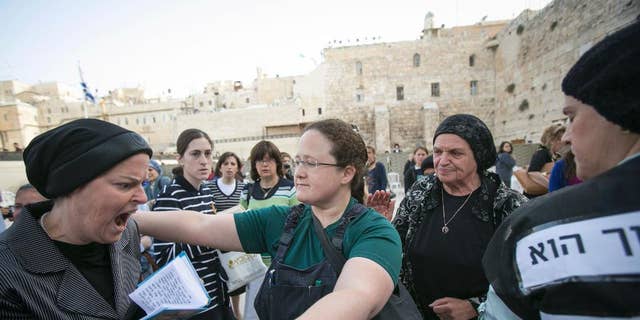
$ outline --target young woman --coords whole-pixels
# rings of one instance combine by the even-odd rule
[[[171,185],[167,186],[157,199],[153,211],[184,210],[192,210],[203,216],[214,215],[212,191],[203,182],[208,178],[212,162],[212,153],[213,143],[206,133],[198,129],[187,129],[180,134],[177,141],[178,160],[179,166],[173,169],[174,179]],[[184,250],[188,255],[204,284],[211,298],[209,309],[191,319],[234,319],[230,306],[230,301],[225,284],[220,278],[221,267],[216,250],[210,247],[191,245],[173,241],[179,239],[167,238],[161,236],[154,239],[154,249],[157,265],[161,267]]]
[[[283,164],[280,151],[272,142],[263,140],[257,143],[252,149],[250,153],[251,168],[250,173],[252,179],[254,183],[246,185],[241,196],[241,206],[246,209],[256,209],[268,207],[274,205],[292,206],[298,203],[295,195],[296,190],[292,180],[284,179],[284,173]],[[254,307],[254,300],[262,284],[262,278],[259,278],[247,284],[245,300],[244,320],[257,320],[258,316]],[[263,255],[263,260],[267,266],[270,264],[270,255]]]
[[[245,185],[241,178],[240,172],[242,168],[242,163],[239,157],[234,152],[225,152],[220,157],[214,170],[215,174],[219,178],[213,181],[209,186],[213,195],[215,209],[219,212],[230,208],[239,204],[240,202],[241,193]]]
[[[234,152],[225,152],[220,156],[218,161],[214,170],[215,176],[218,177],[209,184],[213,197],[215,212],[220,212],[238,205],[240,202],[241,193],[245,185],[242,179],[241,171],[242,167],[242,163],[239,157]],[[244,286],[229,293],[236,318],[241,318],[239,311],[240,302],[239,295],[245,292]]]
[[[513,147],[511,143],[507,141],[503,141],[500,145],[495,165],[496,167],[496,172],[500,177],[502,181],[507,187],[511,187],[511,179],[513,172],[513,168],[516,164],[516,162],[512,155]]]
[[[404,183],[405,195],[411,187],[418,179],[418,177],[423,175],[424,173],[421,165],[426,158],[429,154],[428,150],[424,147],[417,147],[413,153],[412,159],[408,161],[405,165],[404,172]]]
[[[291,237],[286,253],[278,254],[278,249],[291,208],[284,206],[272,206],[235,215],[203,215],[190,212],[142,213],[134,215],[141,232],[159,237],[218,247],[223,249],[258,253],[267,252],[274,258],[256,302],[257,310],[261,319],[292,319],[298,317],[302,319],[369,319],[378,313],[388,300],[398,279],[401,259],[401,244],[398,234],[384,217],[372,209],[367,209],[354,220],[343,220],[343,215],[363,200],[363,179],[367,157],[364,141],[348,124],[340,120],[330,119],[317,122],[307,127],[300,140],[295,162],[295,175],[297,198],[305,204],[294,228],[284,234]],[[346,224],[341,251],[347,260],[340,274],[323,274],[322,281],[309,271],[329,269],[319,238],[314,230],[314,218],[330,239],[342,223]],[[296,277],[290,278],[285,271],[297,270]]]

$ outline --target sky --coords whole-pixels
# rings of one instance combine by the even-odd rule
[[[116,88],[143,86],[152,97],[170,89],[176,98],[202,92],[207,83],[219,80],[239,80],[249,84],[255,78],[258,67],[269,76],[288,76],[305,74],[313,70],[322,60],[321,52],[334,40],[350,40],[377,37],[376,43],[419,39],[426,13],[433,12],[435,25],[449,27],[478,23],[486,15],[488,21],[514,18],[526,8],[537,10],[548,4],[551,0],[405,0],[383,1],[361,0],[336,0],[310,1],[306,0],[164,1],[118,1],[71,1],[0,0],[0,19],[3,25],[0,34],[0,80],[17,80],[31,84],[56,81],[79,86],[78,64],[82,69],[85,80],[93,90],[98,89],[99,95]]]

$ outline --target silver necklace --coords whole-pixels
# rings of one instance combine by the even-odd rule
[[[443,225],[443,226],[441,230],[443,234],[447,234],[449,232],[449,228],[448,225],[455,217],[465,205],[468,201],[475,190],[470,193],[465,200],[461,206],[459,207],[448,221],[446,219],[445,209],[444,198],[444,185],[441,190],[442,209]]]
[[[48,212],[47,212],[41,216],[39,222],[40,225],[43,230],[47,236],[51,239],[53,239],[53,238],[49,233],[46,227],[45,226],[44,221],[45,217],[50,213]]]

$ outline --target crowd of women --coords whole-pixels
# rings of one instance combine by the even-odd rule
[[[278,148],[268,140],[257,143],[250,153],[252,183],[242,184],[240,157],[225,152],[215,166],[216,179],[207,182],[212,166],[213,141],[204,131],[192,128],[181,133],[177,140],[178,162],[172,181],[149,195],[142,188],[148,177],[152,151],[140,135],[104,121],[89,119],[76,120],[37,136],[23,152],[28,181],[47,200],[26,205],[12,227],[0,235],[0,319],[138,319],[144,314],[128,297],[141,279],[140,235],[153,236],[155,261],[160,267],[181,252],[188,254],[211,298],[205,310],[192,319],[235,319],[240,313],[224,283],[218,255],[223,250],[263,254],[269,267],[262,280],[248,283],[245,318],[274,319],[388,319],[389,297],[415,301],[416,314],[426,319],[632,319],[640,316],[637,290],[640,278],[637,244],[625,235],[639,232],[640,213],[640,96],[636,86],[640,78],[640,23],[635,23],[609,36],[584,54],[561,82],[566,98],[563,110],[569,121],[566,128],[551,127],[544,147],[537,150],[526,177],[536,182],[536,176],[562,144],[570,144],[574,166],[567,157],[559,170],[572,172],[585,182],[530,200],[507,186],[502,168],[496,174],[487,170],[500,160],[508,169],[512,145],[503,144],[496,153],[492,133],[482,120],[468,113],[449,116],[440,123],[433,135],[432,175],[427,170],[427,149],[416,149],[406,177],[414,180],[394,216],[392,200],[382,190],[366,195],[367,174],[377,167],[361,136],[340,119],[321,120],[305,127],[291,165],[294,181],[285,178],[285,166]],[[215,214],[239,204],[248,211],[235,214]],[[153,195],[152,212],[135,212]],[[409,296],[401,295],[406,286]]]

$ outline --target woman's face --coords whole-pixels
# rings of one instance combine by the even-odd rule
[[[347,169],[328,165],[318,165],[317,167],[300,164],[295,165],[295,177],[296,195],[299,201],[316,206],[331,202],[338,194],[340,187],[346,184],[348,190],[350,182],[353,177],[353,172],[347,173]],[[332,164],[336,164],[336,160],[330,153],[333,144],[322,134],[316,130],[309,130],[303,134],[300,140],[296,161],[314,162]]]
[[[589,106],[570,96],[566,96],[563,112],[569,119],[569,123],[562,139],[565,143],[570,143],[572,152],[575,156],[576,168],[576,172],[578,177],[584,180],[600,174],[614,166],[623,159],[612,155],[618,155],[626,153],[620,149],[628,148],[630,135],[623,133],[620,127],[602,117],[593,107]]]
[[[126,227],[129,217],[137,210],[137,206],[147,201],[142,184],[147,175],[149,156],[145,154],[137,154],[126,159],[102,175],[94,179],[85,185],[73,191],[69,196],[70,207],[74,210],[67,211],[73,216],[67,219],[74,234],[70,236],[80,244],[87,244],[93,242],[104,244],[111,244],[119,240]]]
[[[201,184],[201,182],[207,179],[210,173],[210,169],[212,165],[212,146],[206,138],[202,137],[191,141],[183,155],[178,159],[183,168],[183,174],[186,180],[196,188]]]
[[[255,160],[255,165],[259,176],[263,179],[268,178],[275,178],[277,175],[277,164],[276,160],[272,158],[267,154],[265,154],[262,159]]]
[[[371,164],[375,163],[376,159],[376,157],[375,153],[373,149],[367,148],[367,164],[371,165]]]
[[[506,143],[503,145],[502,152],[510,153],[512,151],[512,147],[511,144],[507,143]]]
[[[413,158],[414,162],[417,166],[420,166],[425,158],[427,157],[427,153],[423,150],[422,149],[418,149],[414,154]]]
[[[438,178],[442,183],[459,184],[471,181],[477,170],[477,164],[472,151],[468,143],[460,137],[454,134],[439,134],[434,141],[434,164]]]
[[[230,156],[225,159],[220,168],[220,170],[223,176],[223,178],[231,179],[235,178],[236,175],[239,169],[238,164],[235,157],[231,156]]]

